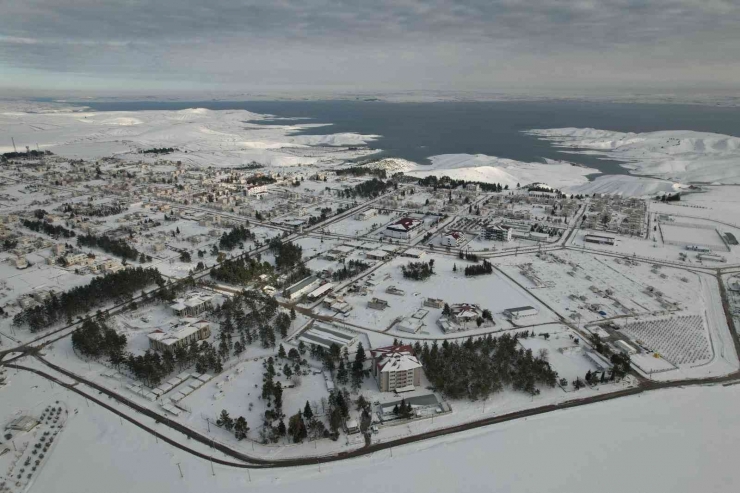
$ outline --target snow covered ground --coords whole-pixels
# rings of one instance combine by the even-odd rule
[[[213,474],[208,461],[197,459],[160,441],[95,405],[87,406],[81,397],[48,385],[38,377],[14,375],[19,387],[34,387],[27,397],[20,397],[12,405],[23,407],[53,399],[66,399],[71,409],[79,409],[33,486],[36,491],[75,492],[106,492],[151,491],[186,493],[190,491],[258,491],[281,492],[334,491],[338,485],[348,490],[452,492],[456,491],[512,491],[593,492],[651,491],[661,492],[732,491],[740,481],[740,475],[735,460],[740,425],[733,410],[740,404],[740,386],[697,387],[659,391],[511,422],[405,446],[340,463],[285,469],[247,471],[214,464]]]

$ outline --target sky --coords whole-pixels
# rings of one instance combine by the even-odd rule
[[[740,88],[740,5],[737,0],[382,0],[370,2],[363,0],[7,0],[0,2],[0,94],[23,93],[36,94],[73,92],[96,94],[219,91],[289,92],[458,91],[505,92],[549,91],[734,90]]]

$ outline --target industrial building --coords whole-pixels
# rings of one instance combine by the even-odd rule
[[[298,299],[302,296],[316,289],[319,285],[321,281],[318,277],[313,275],[303,279],[300,281],[290,286],[283,291],[283,297],[291,301]]]
[[[615,238],[613,237],[598,235],[587,234],[583,237],[585,242],[607,245],[613,246],[615,243]]]
[[[520,307],[516,307],[507,309],[503,312],[505,316],[511,319],[518,319],[531,316],[535,316],[538,314],[538,310],[531,306],[524,306]]]

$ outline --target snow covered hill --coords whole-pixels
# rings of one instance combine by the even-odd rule
[[[627,133],[587,128],[534,129],[526,133],[553,143],[574,153],[601,155],[607,158],[625,162],[623,166],[630,169],[634,174],[684,182],[732,184],[740,184],[740,138],[726,135],[688,131],[665,131],[642,133]]]

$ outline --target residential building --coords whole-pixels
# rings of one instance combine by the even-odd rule
[[[375,349],[370,351],[372,362],[372,371],[378,383],[379,390],[383,392],[403,392],[412,390],[421,385],[421,379],[422,365],[414,354],[412,346],[408,345],[395,345]]]
[[[512,240],[512,229],[503,228],[498,226],[492,226],[487,228],[486,229],[484,235],[485,239],[499,241],[508,242]]]
[[[389,307],[389,303],[385,300],[384,300],[377,298],[372,298],[368,303],[368,308],[370,308],[378,310],[384,310]]]

